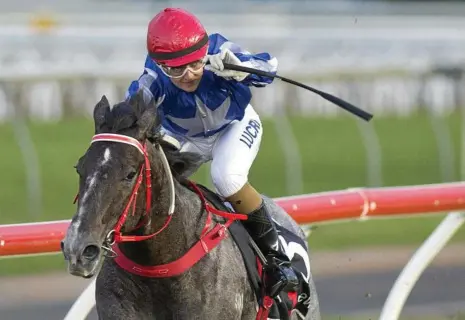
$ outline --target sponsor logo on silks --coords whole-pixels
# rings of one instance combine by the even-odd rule
[[[251,148],[255,141],[255,140],[260,132],[261,127],[259,122],[256,120],[251,119],[248,124],[244,130],[241,136],[240,141],[244,143],[249,149]]]

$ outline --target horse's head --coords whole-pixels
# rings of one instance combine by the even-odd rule
[[[129,101],[119,103],[111,109],[108,101],[104,95],[96,105],[94,111],[95,134],[89,147],[77,163],[76,170],[79,176],[79,194],[76,214],[73,217],[62,245],[62,251],[68,263],[68,269],[71,274],[87,278],[93,276],[97,271],[102,255],[114,239],[115,235],[133,228],[145,217],[145,209],[150,210],[150,202],[149,198],[151,194],[150,171],[151,167],[153,176],[157,177],[157,170],[163,170],[163,166],[151,166],[148,159],[155,157],[160,151],[152,144],[145,141],[158,139],[159,123],[157,115],[157,104],[152,100],[149,104],[145,103],[141,92],[133,96]],[[136,204],[140,210],[131,211]],[[127,205],[133,197],[133,204]],[[146,208],[146,199],[149,206]]]

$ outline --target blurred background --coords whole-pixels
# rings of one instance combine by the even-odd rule
[[[461,181],[465,176],[465,1],[364,1],[244,0],[226,1],[204,0],[177,1],[121,0],[18,0],[0,2],[0,133],[2,180],[0,187],[0,224],[70,219],[75,208],[72,202],[77,191],[77,178],[73,166],[86,149],[93,134],[92,109],[104,93],[113,104],[121,100],[130,82],[141,74],[146,53],[145,42],[147,22],[161,9],[168,6],[182,7],[198,15],[210,33],[217,32],[253,52],[268,52],[278,58],[280,74],[329,92],[373,113],[373,121],[366,123],[307,91],[277,80],[266,88],[254,88],[253,104],[263,119],[265,132],[261,150],[251,172],[250,181],[265,194],[274,197],[361,187],[376,187]],[[391,285],[410,256],[445,215],[320,225],[313,230],[309,242],[313,249],[314,269],[325,319],[373,319],[378,316]],[[0,260],[0,319],[61,319],[87,282],[66,275],[63,257],[51,256]],[[428,269],[412,293],[401,319],[465,319],[465,234],[462,229]],[[207,164],[193,178],[211,187]]]

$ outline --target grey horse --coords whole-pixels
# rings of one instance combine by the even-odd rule
[[[107,133],[112,136],[133,138],[145,145],[149,169],[151,169],[150,181],[142,181],[140,191],[133,192],[140,175],[145,176],[145,172],[139,171],[145,159],[140,149],[127,143],[116,143],[110,139],[92,143],[76,165],[76,170],[79,176],[79,194],[76,212],[72,219],[62,244],[62,252],[68,263],[68,272],[75,276],[86,278],[96,276],[96,309],[100,319],[124,320],[165,319],[221,319],[225,320],[256,319],[258,306],[254,291],[251,287],[240,251],[231,237],[227,237],[189,269],[173,277],[146,277],[126,271],[116,263],[112,245],[115,240],[115,227],[121,220],[121,214],[128,206],[129,199],[134,193],[134,211],[129,210],[120,233],[135,236],[149,235],[161,230],[156,236],[142,241],[119,242],[119,252],[138,265],[145,266],[163,265],[180,258],[198,241],[207,219],[206,210],[198,194],[183,183],[183,173],[193,166],[198,166],[198,157],[191,154],[181,153],[165,144],[160,133],[160,122],[155,101],[145,104],[142,94],[137,94],[128,101],[120,102],[112,108],[104,95],[94,108],[95,135]],[[305,239],[305,235],[293,219],[270,199],[265,199],[274,207],[273,218],[285,227]],[[314,284],[310,274],[311,296],[308,301],[309,310],[306,319],[320,319],[319,304]],[[151,201],[147,203],[147,187],[151,183]],[[213,218],[213,224],[226,219]],[[292,314],[291,319],[302,319],[297,315]],[[148,204],[149,212],[144,215]]]

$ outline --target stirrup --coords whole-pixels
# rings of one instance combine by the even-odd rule
[[[299,281],[297,275],[291,266],[291,262],[282,260],[273,255],[267,257],[268,264],[264,270],[264,282],[265,290],[268,295],[273,298],[277,296],[281,291],[288,292],[293,291],[298,289]]]

